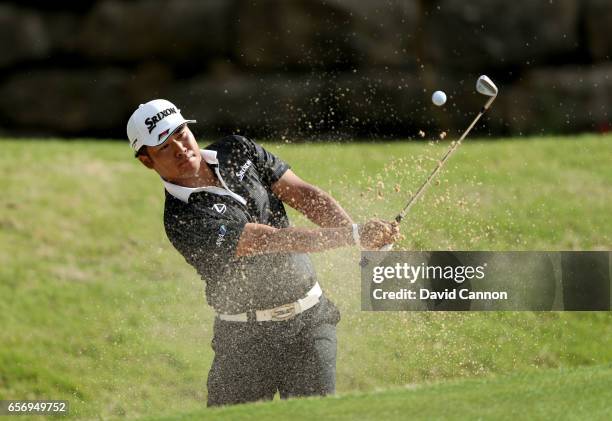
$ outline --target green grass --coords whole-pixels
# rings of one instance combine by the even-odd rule
[[[70,400],[72,414],[84,418],[134,417],[200,409],[206,397],[205,380],[212,356],[210,347],[212,312],[206,305],[201,280],[168,243],[162,227],[163,191],[157,175],[136,163],[124,142],[6,141],[0,141],[0,187],[3,193],[0,209],[0,399],[49,398]],[[399,247],[409,249],[516,250],[611,249],[612,195],[611,137],[584,136],[576,138],[551,138],[504,141],[466,141],[402,228],[406,237]],[[338,390],[343,393],[469,377],[500,375],[526,370],[606,364],[612,361],[612,313],[366,313],[360,311],[358,251],[348,249],[314,256],[323,287],[340,308],[344,318],[339,325]],[[270,145],[272,151],[291,163],[298,175],[330,191],[358,221],[375,214],[389,219],[401,208],[409,190],[415,189],[448,144],[398,143],[325,145]],[[292,212],[296,224],[307,223]]]
[[[173,416],[145,418],[150,421],[182,421],[212,419],[220,421],[241,419],[246,420],[281,419],[302,420],[383,420],[387,421],[444,419],[451,420],[489,419],[494,420],[566,420],[573,419],[608,420],[610,415],[612,365],[585,368],[557,370],[534,371],[493,378],[463,380],[421,385],[409,385],[401,389],[394,389],[366,394],[354,394],[330,398],[313,398],[275,402],[269,402],[203,410]]]

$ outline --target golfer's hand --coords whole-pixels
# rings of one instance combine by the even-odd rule
[[[393,243],[399,239],[399,224],[396,222],[390,222],[377,219],[371,219],[360,227],[360,240],[362,248],[368,250],[377,250],[385,245]]]

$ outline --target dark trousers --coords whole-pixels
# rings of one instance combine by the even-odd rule
[[[212,346],[216,353],[208,377],[208,406],[226,405],[264,400],[271,400],[278,390],[282,398],[331,394],[335,392],[336,348],[337,344],[335,323],[315,323],[307,314],[310,310],[290,320],[278,322],[229,322],[216,319]]]

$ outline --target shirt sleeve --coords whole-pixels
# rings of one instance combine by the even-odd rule
[[[219,219],[190,216],[184,216],[180,217],[176,216],[167,216],[165,222],[166,235],[174,246],[190,264],[198,268],[207,267],[210,271],[220,270],[235,259],[235,252],[244,227],[246,223],[223,219]]]
[[[263,183],[270,187],[281,178],[284,173],[291,168],[289,164],[284,161],[273,154],[269,152],[257,143],[243,136],[235,136],[233,137],[245,147],[259,173]]]

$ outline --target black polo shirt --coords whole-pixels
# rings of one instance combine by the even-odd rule
[[[202,150],[203,161],[221,178],[224,188],[210,187],[190,189],[166,183],[166,195],[164,219],[166,234],[174,246],[198,272],[206,283],[207,302],[219,313],[234,314],[251,310],[271,308],[303,298],[316,282],[316,276],[308,255],[300,253],[277,253],[235,258],[236,246],[246,222],[259,223],[279,228],[289,227],[289,223],[283,203],[272,193],[271,186],[291,167],[256,143],[242,136],[228,136]]]

